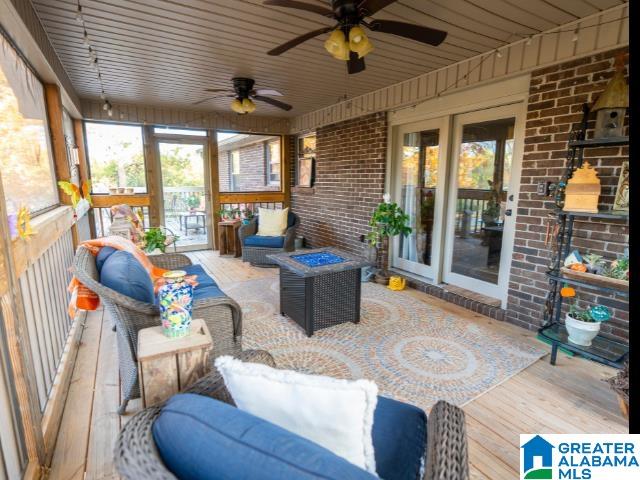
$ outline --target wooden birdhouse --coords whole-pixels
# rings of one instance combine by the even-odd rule
[[[623,136],[625,112],[629,105],[629,89],[624,76],[624,66],[623,55],[619,55],[616,59],[616,72],[604,91],[598,98],[592,109],[597,112],[594,138],[606,138],[619,136]]]
[[[591,213],[598,213],[598,202],[601,191],[601,184],[596,171],[588,162],[584,162],[583,166],[575,170],[571,179],[569,179],[565,190],[565,198],[563,210],[568,211]]]

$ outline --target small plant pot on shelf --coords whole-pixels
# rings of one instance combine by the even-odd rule
[[[573,318],[567,314],[565,318],[565,326],[569,335],[568,339],[571,343],[582,346],[591,346],[593,339],[599,334],[601,322],[587,322]]]

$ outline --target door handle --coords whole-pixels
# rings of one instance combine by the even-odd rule
[[[511,216],[512,214],[512,209],[509,209],[505,210],[505,216]]]

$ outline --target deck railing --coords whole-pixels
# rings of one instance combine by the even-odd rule
[[[67,312],[69,298],[67,287],[70,280],[69,266],[72,262],[74,253],[72,234],[69,229],[33,263],[19,277],[26,319],[32,359],[35,370],[37,391],[40,408],[44,411],[52,388],[70,330],[73,323]]]

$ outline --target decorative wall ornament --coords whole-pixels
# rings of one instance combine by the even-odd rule
[[[572,178],[568,180],[565,192],[565,200],[563,209],[566,211],[572,211],[590,213],[598,213],[598,202],[601,191],[601,184],[596,171],[587,161],[582,166],[574,171]]]
[[[625,112],[629,105],[629,88],[625,79],[624,70],[624,57],[622,53],[615,58],[616,72],[604,91],[598,98],[592,109],[597,112],[595,131],[594,138],[605,138],[610,137],[623,136]]]
[[[629,212],[629,161],[623,162],[615,197],[613,208],[612,211]]]
[[[17,217],[17,222],[16,227],[18,236],[23,239],[27,239],[30,235],[31,236],[38,232],[36,232],[32,229],[31,224],[30,211],[28,207],[23,206],[18,210]]]

